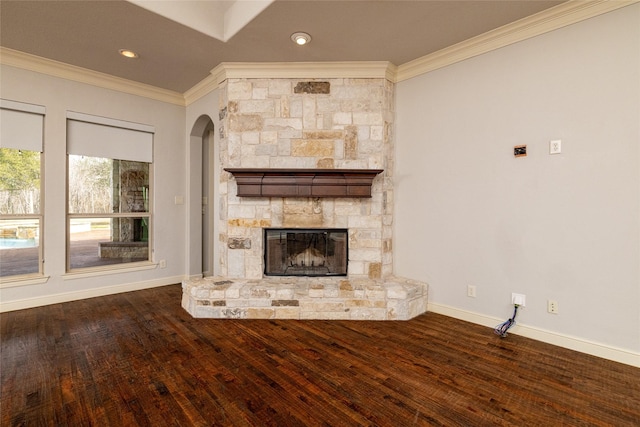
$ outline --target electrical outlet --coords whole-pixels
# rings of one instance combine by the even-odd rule
[[[159,267],[162,269],[166,268],[167,264],[166,265],[166,260],[160,260],[159,263]]]
[[[548,313],[554,314],[558,314],[558,302],[555,300],[548,300],[547,303],[547,309]]]
[[[512,304],[517,305],[521,307],[525,307],[526,303],[526,295],[522,294],[512,293]]]
[[[561,145],[561,140],[551,140],[549,144],[549,154],[559,154],[562,152]]]
[[[475,298],[476,296],[476,286],[474,285],[468,285],[467,290],[467,296]]]

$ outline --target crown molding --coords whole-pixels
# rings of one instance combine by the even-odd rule
[[[311,78],[315,79],[332,78],[381,78],[394,80],[396,66],[386,61],[347,61],[345,62],[284,62],[262,63],[223,63],[212,71],[220,72],[219,67],[223,68],[224,78]]]
[[[190,104],[218,87],[227,79],[303,79],[360,78],[380,78],[395,82],[396,66],[388,61],[348,61],[344,62],[266,62],[262,63],[244,62],[223,62],[210,71],[210,75],[185,93],[186,106]]]
[[[217,89],[226,78],[224,74],[224,68],[221,64],[211,70],[209,75],[204,79],[188,90],[184,93],[185,105],[189,105],[216,89]]]
[[[438,51],[398,66],[386,61],[308,62],[222,63],[210,71],[208,76],[183,94],[144,84],[6,48],[0,46],[0,63],[61,78],[182,106],[187,106],[219,87],[228,78],[305,78],[312,79],[335,78],[382,78],[394,83],[406,80],[491,51],[627,6],[640,2],[640,0],[570,0],[557,6]]]
[[[184,97],[180,93],[144,84],[83,68],[29,54],[0,46],[0,64],[36,72],[77,82],[148,98],[181,106],[185,105]]]
[[[488,52],[621,8],[640,2],[640,0],[570,0],[557,6],[438,51],[398,66],[388,62],[381,61],[359,62],[310,62],[288,63],[222,63],[212,70],[209,76],[185,93],[186,105],[191,103],[215,89],[228,78],[384,78],[394,83],[409,79]]]
[[[433,53],[401,65],[397,67],[396,82],[400,82],[473,57],[579,22],[627,6],[640,2],[640,0],[570,0],[559,5],[541,12],[506,25]]]

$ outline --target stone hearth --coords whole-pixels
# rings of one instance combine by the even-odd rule
[[[322,319],[345,320],[407,320],[425,312],[427,305],[427,286],[420,282],[394,277],[390,277],[384,280],[304,277],[271,277],[257,280],[232,279],[217,277],[207,277],[183,282],[182,306],[195,318],[241,319]]]

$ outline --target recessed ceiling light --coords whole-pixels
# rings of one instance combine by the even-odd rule
[[[119,52],[122,56],[129,58],[138,58],[139,56],[136,52],[126,49],[120,49]]]
[[[302,46],[310,42],[312,37],[308,34],[303,32],[297,32],[291,35],[291,40],[298,45]]]

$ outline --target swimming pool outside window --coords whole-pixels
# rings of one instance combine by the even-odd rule
[[[43,213],[41,195],[44,107],[7,100],[0,100],[0,251],[0,281],[3,282],[43,275],[42,256],[43,235],[42,231]]]

